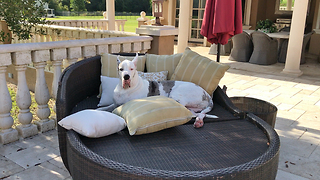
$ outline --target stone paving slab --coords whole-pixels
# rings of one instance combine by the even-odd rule
[[[66,179],[70,177],[69,173],[67,171],[60,168],[48,162],[46,162],[40,164],[21,172],[9,177],[4,179],[5,180],[30,180],[35,180],[39,179],[46,180],[59,180]]]

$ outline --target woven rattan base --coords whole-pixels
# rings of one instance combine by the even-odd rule
[[[166,179],[186,178],[199,179],[205,178],[216,179],[223,177],[226,179],[275,179],[278,165],[279,140],[275,137],[270,139],[270,134],[265,134],[265,132],[272,132],[272,129],[265,130],[261,124],[250,118],[246,119],[206,123],[204,127],[200,129],[193,128],[191,124],[176,127],[150,134],[135,136],[130,136],[126,130],[120,132],[103,138],[94,139],[86,138],[72,131],[67,132],[68,150],[68,160],[77,171],[71,173],[74,179],[83,179],[93,173],[95,179]],[[104,173],[99,176],[99,169],[102,168]],[[267,128],[271,126],[266,125]]]
[[[203,179],[270,180],[275,179],[278,167],[280,142],[277,134],[271,126],[258,117],[250,113],[246,113],[235,106],[219,86],[213,94],[214,108],[209,114],[218,115],[219,119],[205,119],[205,124],[203,128],[197,129],[192,128],[192,121],[188,124],[145,135],[129,136],[127,130],[103,138],[91,139],[81,136],[73,131],[69,131],[58,125],[59,147],[61,156],[64,164],[74,180],[79,180],[140,179]],[[66,68],[61,77],[56,100],[57,122],[71,114],[80,110],[96,108],[99,101],[96,97],[99,92],[101,69],[100,56],[80,61]]]

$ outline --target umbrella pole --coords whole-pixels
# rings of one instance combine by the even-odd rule
[[[219,42],[217,45],[217,53],[216,62],[220,62],[220,49],[221,45]]]

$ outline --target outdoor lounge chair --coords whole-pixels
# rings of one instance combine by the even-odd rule
[[[58,125],[59,148],[63,162],[74,180],[123,179],[239,179],[258,179],[268,180],[275,179],[278,167],[280,142],[277,134],[273,128],[264,121],[253,114],[243,112],[234,106],[223,90],[219,86],[213,94],[214,108],[209,114],[218,115],[218,119],[205,119],[205,126],[199,129],[193,128],[193,120],[186,124],[149,134],[130,136],[126,129],[114,134],[100,138],[88,138],[81,135],[72,130],[67,130]],[[56,102],[57,121],[73,113],[86,109],[96,109],[99,100],[96,96],[99,92],[101,63],[99,55],[88,59],[81,60],[65,69],[60,79]]]
[[[253,49],[253,47],[252,40],[250,36],[247,32],[243,32],[240,34],[238,34],[232,37],[233,47],[230,54],[229,59],[230,60],[242,62],[248,62],[250,59]]]
[[[277,39],[274,39],[270,37],[265,33],[257,31],[253,32],[251,35],[253,43],[253,52],[250,58],[249,62],[254,64],[265,65],[269,65],[277,63],[278,59],[278,43]]]
[[[305,53],[306,49],[305,51],[307,45],[310,40],[311,36],[314,32],[313,30],[312,32],[310,32],[306,34],[304,34],[302,49],[301,55],[300,64],[302,64],[306,63],[305,57]],[[287,52],[288,46],[288,40],[286,40],[282,42],[280,46],[279,54],[279,58],[278,62],[283,63],[285,63],[286,59]]]

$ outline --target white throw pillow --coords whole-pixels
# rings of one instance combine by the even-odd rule
[[[98,105],[98,107],[103,106],[105,106],[109,105],[113,103],[113,96],[114,90],[117,85],[119,82],[119,78],[108,77],[106,76],[101,76],[101,88],[102,92],[100,101]]]
[[[58,124],[68,130],[72,129],[82,135],[88,137],[93,138],[97,138],[109,135],[120,131],[126,127],[126,124],[124,119],[112,113],[106,111],[94,110],[83,110],[68,116],[59,121]]]
[[[153,72],[144,72],[138,71],[138,75],[143,78],[149,81],[163,81],[167,80],[168,72],[169,71]]]

